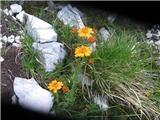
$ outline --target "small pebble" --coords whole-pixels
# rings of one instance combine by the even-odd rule
[[[147,39],[147,43],[149,44],[153,44],[154,43],[153,40],[148,41]]]
[[[7,43],[8,39],[7,36],[3,36],[2,39],[3,42],[6,43]]]
[[[152,36],[151,30],[150,32],[149,30],[146,34],[147,39],[151,38]]]
[[[2,47],[3,43],[1,41],[0,43],[0,50],[3,46]]]
[[[4,59],[1,55],[0,57],[0,62],[3,62],[4,60]]]
[[[6,23],[8,20],[6,17],[5,19]]]
[[[9,11],[9,15],[12,16],[13,14],[13,13],[10,9]]]
[[[158,41],[156,41],[155,44],[159,46],[160,46],[160,40]]]
[[[23,46],[22,45],[17,43],[14,43],[11,45],[18,48]]]
[[[17,4],[12,4],[11,6],[10,4],[11,11],[14,13],[18,13],[22,11],[22,6]]]
[[[15,40],[17,43],[21,43],[20,40],[20,36],[16,36],[15,39]]]
[[[108,16],[107,19],[109,22],[113,23],[115,20],[117,16],[116,14],[112,14]]]
[[[15,39],[14,35],[12,35],[8,37],[8,41],[9,43],[13,43],[14,41],[14,37]]]
[[[16,37],[13,35],[11,35],[7,38],[10,39],[14,39]]]
[[[9,14],[9,12],[7,8],[6,9],[2,11],[8,16]]]

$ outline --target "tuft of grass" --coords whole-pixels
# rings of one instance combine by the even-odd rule
[[[43,87],[47,88],[48,83],[54,79],[61,80],[64,84],[68,86],[70,90],[65,94],[61,91],[55,95],[55,104],[53,109],[55,110],[57,115],[60,115],[66,118],[75,119],[87,119],[91,120],[95,119],[107,119],[107,117],[112,120],[138,120],[136,119],[145,120],[150,120],[155,117],[160,115],[160,100],[159,102],[160,97],[159,84],[160,86],[159,72],[159,67],[154,64],[154,56],[152,53],[152,48],[145,43],[145,39],[144,32],[139,32],[134,25],[127,25],[127,27],[123,26],[118,22],[114,24],[109,24],[105,19],[100,16],[88,16],[87,23],[89,27],[93,27],[98,29],[104,26],[108,28],[113,35],[107,41],[102,43],[101,39],[97,38],[97,49],[91,56],[95,61],[95,65],[82,64],[78,64],[85,61],[75,60],[73,55],[75,46],[81,42],[78,37],[70,32],[71,28],[68,26],[64,25],[53,15],[52,22],[55,30],[58,34],[58,41],[62,42],[65,44],[67,52],[67,56],[64,62],[57,65],[56,71],[52,72],[45,72],[38,61],[38,52],[33,51],[32,47],[33,39],[26,34],[25,34],[23,42],[23,54],[22,58],[23,60],[22,64],[28,71],[40,81]],[[99,93],[105,93],[108,97],[108,99],[110,106],[107,112],[101,111],[97,105],[93,103],[93,101],[89,95],[96,91]],[[90,79],[94,80],[93,86],[87,88],[87,87],[82,85],[80,77],[79,77],[82,72],[86,73]],[[43,19],[47,19],[47,12],[45,15],[43,10],[36,9],[40,12],[35,15],[43,16]],[[145,95],[149,91],[151,91],[149,96]],[[153,77],[152,73],[157,74]],[[50,19],[46,20],[51,22]]]
[[[131,108],[133,111],[130,113],[133,114],[134,112],[134,117],[131,117],[129,112],[127,112],[128,110],[123,109],[128,115],[124,115],[123,111],[116,113],[123,115],[119,115],[118,119],[132,119],[136,117],[138,119],[142,119],[143,117],[150,120],[154,115],[154,117],[160,114],[159,108],[160,106],[157,106],[157,103],[153,102],[150,98],[145,96],[146,89],[153,89],[151,87],[147,88],[144,83],[147,81],[152,82],[155,81],[144,74],[152,71],[156,71],[156,67],[153,67],[154,56],[152,54],[152,48],[150,47],[143,41],[144,37],[140,32],[135,34],[134,29],[129,30],[124,27],[115,29],[116,33],[109,40],[98,46],[97,50],[93,54],[93,59],[96,61],[92,69],[94,70],[90,75],[94,75],[94,80],[93,88],[101,93],[105,92],[109,99],[111,103],[122,104],[127,107]],[[110,115],[114,117],[113,113]],[[141,37],[141,41],[139,40]],[[158,80],[158,76],[156,79]]]
[[[37,63],[39,53],[33,50],[32,46],[33,42],[33,39],[26,33],[24,33],[23,38],[24,36],[23,40],[23,44],[22,42],[23,48],[22,52],[23,50],[22,60],[22,64],[27,71],[34,77],[35,77],[37,73],[36,74],[37,70],[36,72],[38,65],[39,67],[38,61]]]

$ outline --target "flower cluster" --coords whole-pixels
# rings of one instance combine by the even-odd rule
[[[78,33],[78,36],[88,40],[91,44],[95,42],[96,39],[95,34],[97,32],[96,29],[93,29],[89,27],[85,27],[78,29],[74,27],[71,29],[72,34],[73,33]],[[74,53],[75,55],[75,57],[81,57],[79,58],[88,57],[91,55],[92,51],[90,47],[83,45],[81,46],[76,48]]]
[[[96,32],[97,34],[97,30],[95,29],[93,29],[89,27],[85,27],[81,28],[78,30],[77,28],[73,27],[71,30],[72,33],[78,33],[78,36],[83,38],[87,38],[91,44],[92,43],[95,42],[96,39],[95,34]]]
[[[56,80],[54,80],[49,84],[48,88],[49,90],[55,92],[53,93],[57,93],[58,90],[62,89],[64,93],[68,91],[70,89],[68,87],[63,84],[63,83]]]

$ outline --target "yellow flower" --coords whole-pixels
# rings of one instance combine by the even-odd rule
[[[80,28],[78,31],[78,36],[82,37],[86,37],[88,38],[93,35],[90,34],[94,33],[92,29],[93,28],[86,27],[82,27],[84,28]]]
[[[150,97],[152,95],[152,91],[151,90],[147,90],[149,91],[145,91],[147,92],[145,93],[147,97]]]
[[[89,47],[85,46],[82,45],[82,46],[76,48],[75,51],[75,57],[87,57],[91,55],[92,51]]]
[[[58,80],[54,80],[49,84],[48,89],[52,91],[52,89],[54,93],[58,93],[56,92],[61,89],[63,85],[63,83],[61,82],[56,81]]]

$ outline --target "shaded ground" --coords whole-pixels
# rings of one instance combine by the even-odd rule
[[[7,48],[4,55],[1,56],[5,59],[4,60],[1,64],[1,80],[2,84],[1,91],[2,103],[4,99],[5,102],[11,102],[11,98],[13,94],[13,82],[15,77],[27,77],[27,76],[26,72],[22,69],[22,67],[20,63],[20,60],[17,56],[17,59],[15,59],[17,55],[19,50],[17,48],[11,47],[12,48]]]

